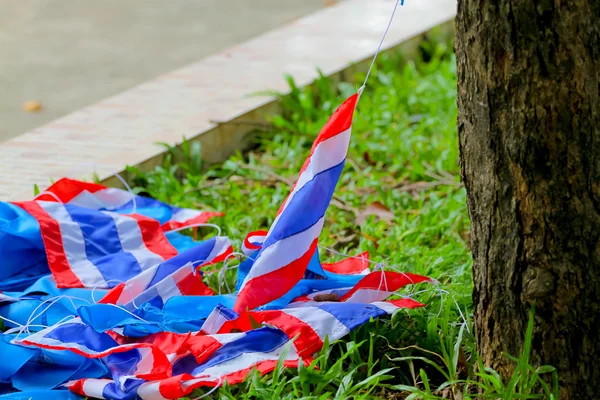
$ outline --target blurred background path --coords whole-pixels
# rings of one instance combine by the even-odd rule
[[[115,0],[89,1],[66,0],[0,0],[0,140],[8,139],[73,111],[245,40],[321,8],[333,1],[315,0]],[[23,103],[30,100],[40,101],[42,109],[38,112],[24,112]]]

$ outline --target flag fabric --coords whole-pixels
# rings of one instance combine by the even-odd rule
[[[28,271],[38,271],[38,264],[41,268],[38,279],[44,272],[45,266],[53,275],[59,288],[111,288],[177,255],[179,250],[171,242],[181,243],[184,249],[191,247],[187,242],[178,239],[181,235],[171,232],[167,238],[165,231],[175,228],[206,222],[209,218],[222,213],[208,213],[195,210],[176,208],[153,199],[133,195],[126,191],[68,179],[61,179],[33,201],[0,204],[0,223],[5,235],[0,235],[0,249],[10,260],[4,271],[0,273],[0,278],[8,278],[11,273],[15,278],[15,283],[0,283],[0,289],[9,290],[18,284],[25,288],[25,283],[32,283],[33,278],[16,278]]]
[[[226,261],[234,254],[230,239],[222,235],[198,242],[173,230],[205,222],[215,214],[176,207],[119,189],[62,178],[32,201],[0,204],[0,251],[6,251],[8,272],[0,270],[0,278],[8,282],[0,287],[0,317],[12,331],[1,335],[0,350],[15,359],[10,366],[0,366],[0,384],[27,394],[42,390],[49,396],[66,399],[64,387],[76,396],[104,399],[175,399],[187,396],[197,388],[241,383],[253,368],[263,374],[272,371],[279,362],[289,368],[311,364],[311,357],[321,349],[327,339],[337,340],[373,319],[425,305],[412,299],[391,297],[406,286],[432,281],[426,277],[409,273],[371,270],[369,254],[365,252],[331,263],[322,263],[317,244],[327,210],[344,165],[349,144],[353,114],[359,95],[351,96],[339,107],[319,133],[291,191],[275,215],[269,230],[249,232],[241,246],[248,259],[240,264],[234,293],[216,294],[207,283],[208,266]]]
[[[120,284],[106,294],[100,303],[113,303],[123,305],[129,309],[135,306],[136,302],[141,305],[146,302],[157,301],[163,305],[165,301],[174,296],[189,295],[199,295],[208,294],[202,283],[201,277],[196,270],[207,265],[223,261],[234,251],[228,237],[213,237],[191,249],[145,271]]]
[[[177,251],[166,238],[158,221],[139,215],[125,215],[107,211],[99,211],[74,205],[43,201],[14,203],[30,214],[37,220],[45,247],[49,267],[59,287],[68,288],[78,287],[99,288],[112,287],[176,255]]]
[[[62,178],[45,191],[36,197],[36,200],[55,202],[74,205],[94,210],[115,212],[121,214],[129,214],[134,213],[148,217],[160,222],[162,228],[166,231],[196,224],[202,224],[208,222],[211,218],[224,215],[220,212],[205,212],[191,209],[175,207],[157,200],[133,194],[125,190],[114,188],[110,188],[100,184],[84,182],[66,178]]]
[[[259,250],[254,258],[254,263],[242,284],[234,309],[238,312],[254,309],[284,295],[301,279],[316,249],[318,237],[324,224],[324,216],[344,166],[350,138],[353,114],[358,98],[358,93],[349,98],[337,109],[318,135],[313,145],[309,156],[304,163],[297,180],[290,193],[281,206]]]

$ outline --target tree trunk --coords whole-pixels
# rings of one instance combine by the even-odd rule
[[[600,399],[600,5],[600,0],[459,0],[456,44],[458,84],[458,128],[462,176],[467,192],[467,201],[472,225],[471,242],[473,257],[475,331],[479,350],[485,363],[508,377],[514,366],[502,353],[518,356],[522,348],[529,310],[536,304],[532,364],[551,364],[559,370],[561,399]]]

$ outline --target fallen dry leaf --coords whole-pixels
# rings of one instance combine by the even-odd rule
[[[36,100],[32,100],[30,101],[25,101],[22,106],[24,111],[29,112],[37,112],[41,110],[42,106],[41,107],[41,102]]]
[[[373,237],[365,233],[363,233],[362,236],[373,243],[376,248],[378,248],[378,240]]]
[[[335,0],[325,0],[324,3],[325,7],[329,7],[335,5],[337,1]]]
[[[468,363],[462,346],[460,347],[459,348],[459,353],[457,365],[457,372],[459,373],[459,377],[462,379],[466,379],[468,376]]]
[[[368,216],[375,215],[379,219],[389,223],[393,220],[394,216],[393,212],[381,202],[375,201],[363,209],[358,212],[355,219],[355,223],[360,226],[364,225]]]
[[[340,302],[340,297],[339,295],[335,293],[330,293],[332,294],[322,294],[314,296],[313,300],[317,302]]]
[[[376,161],[373,160],[370,155],[366,150],[363,154],[363,160],[368,164],[373,166],[377,164]]]

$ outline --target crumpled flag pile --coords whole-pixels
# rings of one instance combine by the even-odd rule
[[[207,266],[223,262],[234,254],[229,238],[220,235],[198,243],[176,230],[205,223],[221,213],[182,209],[123,190],[63,178],[32,201],[0,204],[0,317],[5,329],[0,335],[0,398],[21,399],[75,399],[81,396],[104,399],[176,399],[190,394],[196,388],[240,383],[253,368],[263,373],[272,371],[281,358],[286,367],[297,367],[299,362],[310,364],[312,356],[322,348],[325,338],[337,340],[371,319],[390,314],[400,309],[425,306],[409,298],[391,301],[387,298],[404,286],[432,280],[416,274],[370,270],[367,252],[332,264],[321,263],[317,245],[327,210],[343,168],[350,139],[351,126],[358,95],[351,96],[336,110],[316,139],[291,192],[281,206],[269,230],[248,233],[241,250],[248,256],[239,266],[235,293],[215,294],[203,281]]]

